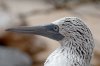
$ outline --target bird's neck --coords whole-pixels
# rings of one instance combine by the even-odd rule
[[[91,50],[87,49],[89,48],[85,46],[87,45],[85,44],[80,43],[83,41],[78,42],[80,41],[76,42],[78,41],[75,42],[74,40],[70,39],[69,40],[65,40],[62,42],[61,43],[61,47],[59,49],[60,51],[58,52],[62,52],[63,55],[66,55],[64,56],[68,59],[67,60],[72,62],[72,66],[74,62],[75,65],[76,63],[76,66],[89,66],[91,58],[92,52],[89,51]]]

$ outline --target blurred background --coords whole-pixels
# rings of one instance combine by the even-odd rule
[[[73,16],[81,18],[85,23],[91,30],[93,34],[95,42],[95,47],[93,59],[92,58],[91,64],[95,66],[100,66],[100,0],[0,0],[0,66],[43,66],[43,64],[50,53],[56,49],[59,45],[59,43],[58,42],[41,36],[21,34],[18,33],[6,32],[5,29],[13,27],[24,26],[32,26],[37,25],[46,24],[61,18],[66,16],[67,17],[73,17]]]

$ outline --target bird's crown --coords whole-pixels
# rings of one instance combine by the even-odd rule
[[[80,35],[86,34],[86,35],[90,34],[91,36],[91,33],[89,29],[88,27],[87,29],[87,27],[83,22],[82,20],[76,17],[66,17],[62,18],[58,20],[53,22],[53,24],[57,25],[59,28],[59,32],[64,35],[67,34],[68,34],[68,35],[73,33],[73,34],[77,33],[75,34],[82,34]]]

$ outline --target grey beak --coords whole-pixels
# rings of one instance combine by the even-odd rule
[[[7,29],[6,31],[16,32],[21,33],[31,34],[35,34],[39,35],[40,33],[41,31],[41,34],[43,30],[44,32],[45,28],[39,26],[35,27],[26,27],[22,26],[24,27],[11,28]]]
[[[44,36],[58,41],[64,38],[65,37],[58,32],[55,32],[53,29],[54,25],[52,24],[49,25],[44,26],[40,26],[28,27],[24,27],[12,28],[5,30],[8,31],[9,31],[21,33],[34,34]]]

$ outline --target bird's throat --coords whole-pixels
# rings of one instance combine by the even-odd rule
[[[92,52],[94,50],[90,47],[89,49],[88,45],[90,44],[83,41],[79,42],[80,41],[77,41],[81,39],[77,39],[75,42],[73,39],[65,38],[65,40],[61,41],[60,40],[61,46],[54,51],[48,58],[46,61],[44,66],[89,66],[90,65],[90,61],[92,56]]]
[[[61,47],[58,48],[50,55],[46,61],[44,66],[87,66],[90,64],[88,63],[83,59],[77,55],[76,54],[74,50],[71,50],[71,48]]]

